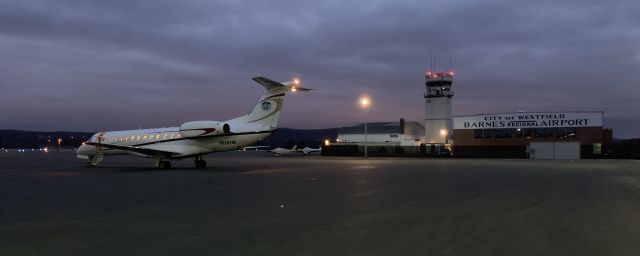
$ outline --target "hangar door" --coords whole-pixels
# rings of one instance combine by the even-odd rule
[[[529,145],[529,151],[530,159],[580,159],[580,142],[531,142]]]

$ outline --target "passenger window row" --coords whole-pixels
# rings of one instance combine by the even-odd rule
[[[154,133],[141,135],[131,136],[108,137],[104,139],[109,143],[123,142],[136,141],[141,141],[145,142],[150,141],[157,141],[181,138],[180,134],[176,132],[170,132],[166,133]]]

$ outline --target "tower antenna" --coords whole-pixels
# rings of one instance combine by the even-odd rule
[[[437,61],[437,56],[438,55],[434,54],[434,65],[435,71],[433,72],[438,72]]]

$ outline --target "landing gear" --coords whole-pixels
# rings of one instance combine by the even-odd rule
[[[162,161],[158,161],[157,166],[158,168],[163,169],[170,169],[171,167],[171,163],[168,161],[160,160]]]
[[[197,156],[199,157],[196,157],[194,161],[195,165],[195,167],[199,169],[206,168],[207,163],[206,162],[201,156]]]

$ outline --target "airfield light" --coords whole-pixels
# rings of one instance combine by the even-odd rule
[[[327,139],[324,140],[324,145],[327,146],[331,145],[330,144],[330,141]]]
[[[370,100],[368,98],[364,97],[362,99],[361,97],[360,103],[362,107],[367,108],[369,106],[370,102]]]
[[[364,113],[364,157],[366,158],[368,154],[367,151],[368,150],[367,145],[367,120],[366,115],[367,109],[370,105],[371,102],[369,98],[365,96],[360,98],[360,103],[361,107],[365,110]]]
[[[298,85],[300,84],[300,82],[299,78],[294,78],[293,80],[293,84]]]
[[[440,132],[441,136],[447,136],[448,132],[446,129],[441,129]]]
[[[292,87],[291,90],[293,92],[297,91],[296,87]]]
[[[62,143],[62,139],[60,138],[57,139],[58,147],[58,151],[60,151],[61,143]]]

